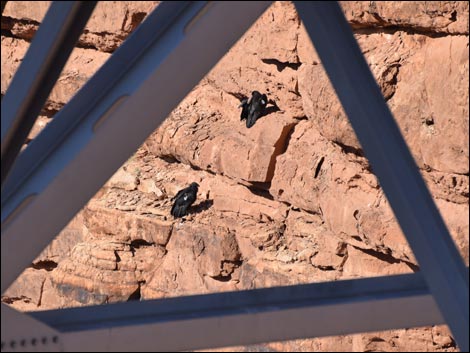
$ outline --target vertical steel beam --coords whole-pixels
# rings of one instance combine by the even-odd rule
[[[423,180],[412,156],[353,35],[351,28],[337,2],[303,2],[297,1],[295,5],[308,32],[348,117],[391,205],[397,219],[419,263],[424,276],[435,299],[461,350],[469,351],[469,293],[468,272],[461,257]]]
[[[1,106],[1,179],[2,189],[6,177],[19,152],[35,122],[39,113],[56,82],[95,6],[97,1],[54,1],[51,5],[10,85],[3,99]]]

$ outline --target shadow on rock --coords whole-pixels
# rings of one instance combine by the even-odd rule
[[[211,200],[207,200],[203,201],[196,205],[192,207],[188,210],[188,214],[190,214],[195,215],[193,214],[198,214],[209,209],[213,205],[214,201],[210,199]]]

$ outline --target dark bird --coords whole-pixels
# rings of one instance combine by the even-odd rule
[[[268,102],[267,100],[267,96],[257,91],[253,91],[252,96],[248,102],[247,98],[243,99],[239,107],[242,107],[241,120],[246,120],[246,127],[250,128],[256,123],[257,119],[261,117],[265,113],[265,109]]]
[[[195,202],[197,195],[199,185],[193,181],[190,186],[179,191],[171,200],[175,200],[171,210],[171,214],[176,218],[185,216],[189,207]]]

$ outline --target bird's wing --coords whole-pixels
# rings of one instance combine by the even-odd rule
[[[176,202],[172,205],[171,212],[169,212],[173,215],[175,215],[176,206]]]
[[[240,119],[240,120],[244,120],[247,119],[248,115],[248,109],[244,107],[241,114]]]
[[[189,206],[194,202],[196,198],[196,194],[194,192],[191,188],[187,188],[178,192],[178,193],[174,198],[175,200],[171,210],[171,214],[175,217],[181,217],[186,215],[186,211]]]
[[[240,120],[243,120],[247,118],[248,117],[249,109],[249,105],[247,101],[247,99],[243,99],[242,104],[239,106],[243,108],[242,109]]]
[[[179,191],[178,192],[171,200],[172,201],[178,199],[186,190],[187,192],[187,188],[183,189]]]

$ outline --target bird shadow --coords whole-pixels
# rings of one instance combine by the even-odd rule
[[[259,116],[257,120],[258,120],[268,115],[281,110],[278,106],[273,100],[269,100],[268,103],[268,104],[272,104],[270,106],[266,107],[260,116]]]
[[[272,103],[274,105],[268,106],[270,107],[265,108],[263,116],[276,112],[282,110],[276,105],[278,104]]]
[[[212,199],[207,199],[209,200],[205,200],[196,205],[191,207],[188,211],[188,214],[198,214],[203,212],[207,210],[212,207],[214,202]]]
[[[233,96],[237,98],[240,102],[241,104],[244,100],[248,100],[249,98],[248,96],[242,93],[232,93]]]

